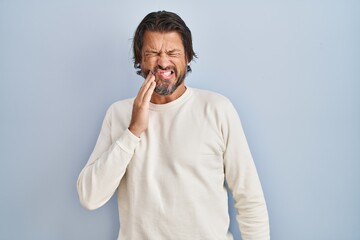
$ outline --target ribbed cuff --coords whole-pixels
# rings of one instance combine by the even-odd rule
[[[140,139],[132,133],[131,132],[128,128],[124,132],[116,142],[119,147],[130,154],[133,154],[138,143],[139,143]]]

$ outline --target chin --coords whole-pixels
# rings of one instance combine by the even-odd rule
[[[154,92],[155,92],[160,95],[167,96],[165,95],[170,95],[175,91],[177,87],[174,85],[170,85],[172,86],[165,87],[161,85],[159,85],[155,87]]]

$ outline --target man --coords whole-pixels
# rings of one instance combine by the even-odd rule
[[[237,211],[237,219],[243,239],[260,240],[270,239],[267,209],[256,170],[236,111],[228,99],[216,93],[187,87],[184,82],[186,74],[191,70],[189,64],[195,55],[192,46],[191,32],[179,16],[171,12],[161,11],[148,14],[138,26],[133,40],[134,64],[138,71],[145,79],[136,97],[114,103],[108,110],[95,148],[88,162],[79,175],[77,186],[81,203],[88,209],[96,209],[106,203],[117,190],[120,222],[119,240],[218,240],[233,239],[228,231],[229,221],[225,180],[233,194]]]

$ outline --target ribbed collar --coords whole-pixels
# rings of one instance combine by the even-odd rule
[[[187,100],[188,100],[192,93],[192,89],[188,87],[186,87],[186,91],[178,98],[175,100],[165,104],[155,104],[150,102],[150,110],[155,111],[164,111],[170,109],[175,108],[181,105]]]

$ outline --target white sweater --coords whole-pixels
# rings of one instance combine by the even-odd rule
[[[96,146],[88,162],[79,175],[77,186],[80,199],[83,206],[89,209],[99,208],[109,200],[116,190],[117,192],[120,222],[119,240],[227,240],[233,237],[228,233],[229,223],[227,193],[224,183],[226,179],[234,198],[238,221],[243,240],[269,240],[269,227],[267,210],[262,190],[255,166],[239,119],[235,109],[228,99],[218,94],[202,90],[187,88],[186,92],[175,101],[165,104],[150,104],[149,128],[138,138],[128,130],[131,117],[133,99],[116,102],[108,109]]]

